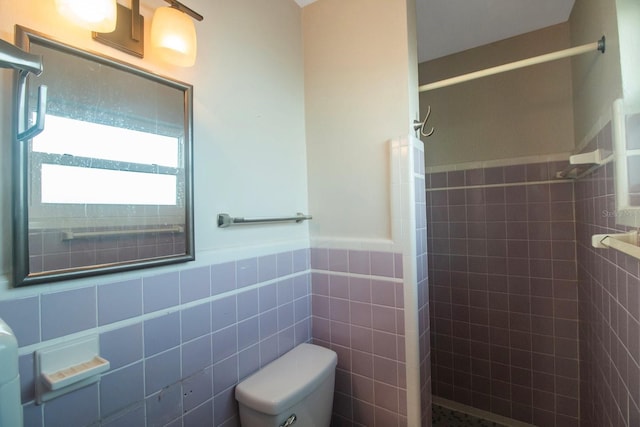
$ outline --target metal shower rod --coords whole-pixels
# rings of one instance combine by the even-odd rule
[[[581,54],[597,50],[604,54],[605,50],[605,35],[596,42],[555,52],[534,57],[470,73],[450,78],[427,84],[418,87],[419,92],[424,92],[441,88],[492,75],[525,67],[542,63],[556,60]]]

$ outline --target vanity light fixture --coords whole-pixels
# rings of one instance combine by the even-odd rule
[[[56,7],[59,13],[76,25],[89,30],[104,32],[112,32],[116,27],[116,0],[55,0]]]
[[[158,53],[165,61],[178,66],[187,67],[193,66],[195,62],[197,49],[197,41],[195,27],[192,18],[202,22],[203,16],[175,0],[164,0],[171,5],[166,7],[161,7],[155,10],[151,27],[151,43],[152,49]]]
[[[91,29],[93,39],[109,46],[140,58],[144,57],[144,18],[140,13],[140,0],[131,0],[131,9],[120,4],[115,0],[55,0],[58,12],[83,28]],[[203,21],[203,16],[176,0],[165,0],[170,6],[157,8],[152,21],[151,32],[151,47],[156,51],[162,59],[172,64],[185,67],[192,66],[195,62],[197,47],[196,33],[192,18],[199,21]]]
[[[144,55],[144,18],[140,13],[140,9],[139,0],[131,0],[131,10],[118,3],[117,6],[117,24],[114,31],[110,32],[102,32],[94,31],[92,34],[93,39],[114,48],[134,56],[142,58]]]

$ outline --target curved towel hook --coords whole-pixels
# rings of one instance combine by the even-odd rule
[[[435,127],[432,127],[430,131],[426,132],[425,131],[425,127],[431,113],[431,107],[429,104],[428,108],[427,113],[424,120],[421,122],[417,120],[414,120],[414,131],[419,131],[420,135],[425,137],[429,137],[432,136],[435,131]]]

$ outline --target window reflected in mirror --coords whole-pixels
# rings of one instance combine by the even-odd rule
[[[17,27],[17,39],[24,49],[43,57],[44,71],[39,77],[30,76],[26,96],[31,112],[37,104],[37,89],[41,84],[49,87],[44,131],[32,140],[19,142],[21,164],[17,165],[16,180],[23,182],[15,205],[20,214],[16,220],[16,284],[28,284],[190,260],[194,259],[193,244],[191,161],[192,87],[103,57],[78,50],[21,27]],[[19,249],[22,238],[27,240],[26,254]]]

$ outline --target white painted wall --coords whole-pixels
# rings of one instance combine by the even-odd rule
[[[305,67],[306,113],[310,209],[316,219],[310,224],[313,240],[352,240],[354,245],[364,241],[391,241],[389,162],[388,140],[408,135],[412,119],[417,117],[417,71],[409,69],[410,59],[415,59],[415,42],[408,42],[409,29],[415,35],[415,28],[409,28],[408,17],[415,19],[415,2],[376,0],[321,0],[303,8]]]
[[[217,229],[216,214],[224,211],[235,216],[274,216],[308,212],[304,107],[304,87],[301,10],[294,0],[192,0],[189,5],[206,18],[196,25],[199,46],[196,66],[186,69],[176,68],[161,62],[150,52],[141,60],[92,41],[90,32],[73,27],[56,14],[53,1],[31,0],[0,0],[0,38],[13,43],[14,24],[19,24],[81,48],[99,52],[194,85],[194,122],[196,263],[227,257],[254,256],[274,245],[285,247],[308,246],[308,224],[289,224],[226,229]],[[0,223],[1,227],[0,262],[0,298],[15,296],[17,291],[6,294],[11,268],[11,193],[10,174],[11,102],[11,71],[0,69],[0,175]],[[141,3],[146,22],[147,40],[153,9],[167,4],[160,0],[145,0]],[[76,286],[79,281],[54,286]]]
[[[604,35],[606,36],[606,53],[595,58],[585,55],[579,55],[571,58],[575,146],[579,148],[593,138],[611,118],[612,102],[622,95],[622,81],[620,59],[620,46],[616,10],[616,0],[582,1],[577,1],[572,11],[569,23],[571,32],[571,44],[575,46],[595,41]]]

